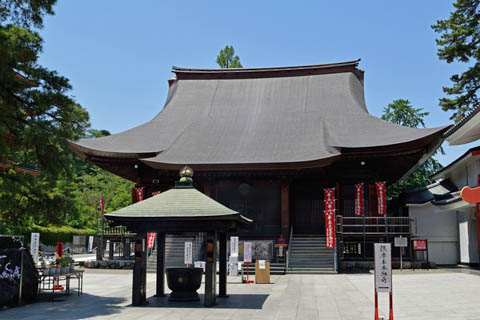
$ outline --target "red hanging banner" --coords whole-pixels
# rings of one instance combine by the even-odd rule
[[[147,233],[147,248],[152,249],[154,248],[155,239],[156,237],[156,233]]]
[[[325,219],[326,241],[326,248],[335,248],[335,193],[335,189],[333,188],[331,189],[324,189],[324,195],[325,209],[324,213]]]
[[[335,248],[335,212],[333,211],[325,211],[325,218],[326,238],[326,248]]]
[[[139,187],[141,188],[135,188],[137,199],[138,203],[139,202],[143,200],[143,187]]]
[[[355,190],[355,208],[354,215],[357,216],[362,216],[364,215],[363,202],[363,183],[362,183],[354,186]]]
[[[381,216],[385,216],[386,212],[386,195],[385,182],[377,182],[376,185],[377,194],[378,206],[378,215]]]

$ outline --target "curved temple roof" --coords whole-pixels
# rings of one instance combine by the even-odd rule
[[[358,60],[334,64],[294,67],[218,70],[173,68],[178,78],[170,87],[165,107],[154,119],[138,127],[106,137],[71,142],[72,149],[80,155],[120,158],[138,158],[154,168],[171,168],[186,164],[194,166],[238,165],[244,164],[264,166],[275,164],[280,166],[287,163],[314,163],[319,166],[329,164],[342,154],[342,148],[364,148],[398,146],[406,143],[420,141],[438,139],[447,128],[420,129],[398,126],[370,115],[365,104],[363,82],[363,71],[358,70]]]

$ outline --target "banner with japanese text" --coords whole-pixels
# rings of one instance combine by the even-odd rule
[[[355,194],[355,208],[354,215],[357,216],[363,216],[364,214],[363,201],[363,183],[359,184],[357,184],[354,186]]]
[[[143,200],[143,187],[139,187],[141,188],[135,188],[137,200],[139,202]]]
[[[324,196],[325,208],[324,213],[325,219],[326,241],[326,248],[335,248],[335,191],[334,187],[329,189],[324,189]]]
[[[335,212],[333,211],[325,211],[324,216],[325,214],[325,219],[326,239],[326,248],[335,248]]]
[[[335,209],[335,189],[333,188],[329,189],[324,189],[324,195],[325,211],[334,211]]]
[[[156,233],[147,233],[147,248],[152,249],[154,248],[155,241],[156,235]]]
[[[385,216],[386,212],[386,193],[385,182],[377,182],[376,185],[377,194],[378,206],[378,215],[381,216]]]

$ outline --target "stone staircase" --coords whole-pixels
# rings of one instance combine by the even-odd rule
[[[286,273],[286,264],[284,263],[277,263],[273,262],[271,263],[270,264],[270,274],[275,275],[282,275]],[[249,275],[254,275],[255,273],[255,263],[251,263],[250,265],[249,263],[248,269]],[[243,266],[244,275],[246,275],[247,271],[247,265],[243,263],[242,268]],[[239,273],[240,275],[240,270]]]
[[[334,250],[326,248],[326,240],[324,236],[303,236],[293,235],[289,250],[289,264],[286,272],[290,274],[311,274],[332,273],[336,273],[334,259]]]
[[[199,260],[195,258],[199,255],[199,248],[194,241],[197,238],[193,235],[191,236],[181,235],[167,235],[165,243],[165,268],[176,267],[185,267],[184,260],[184,242],[194,242],[193,247],[193,260]],[[147,272],[154,273],[156,272],[157,252],[157,246],[156,246],[152,253],[147,262]]]

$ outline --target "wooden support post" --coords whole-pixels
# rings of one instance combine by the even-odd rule
[[[205,181],[204,188],[204,194],[208,196],[209,197],[211,197],[211,183],[207,181],[206,183]]]
[[[281,231],[285,239],[290,239],[288,238],[292,235],[289,235],[290,229],[290,190],[288,181],[283,181],[281,185]]]
[[[132,299],[132,305],[137,306],[146,304],[146,261],[147,257],[146,250],[146,233],[137,234],[135,242],[135,261],[133,271]]]
[[[113,259],[114,255],[114,241],[113,243],[112,238],[109,242],[109,259]]]
[[[219,255],[219,297],[223,298],[228,297],[227,292],[227,236],[225,232],[221,232],[223,233],[219,233],[220,250]]]
[[[157,260],[156,281],[156,297],[165,297],[165,244],[166,234],[158,232],[157,235],[157,248],[156,246],[157,254]]]
[[[205,295],[204,306],[210,307],[216,305],[216,239],[216,232],[208,232],[206,239],[207,251],[205,277]]]

